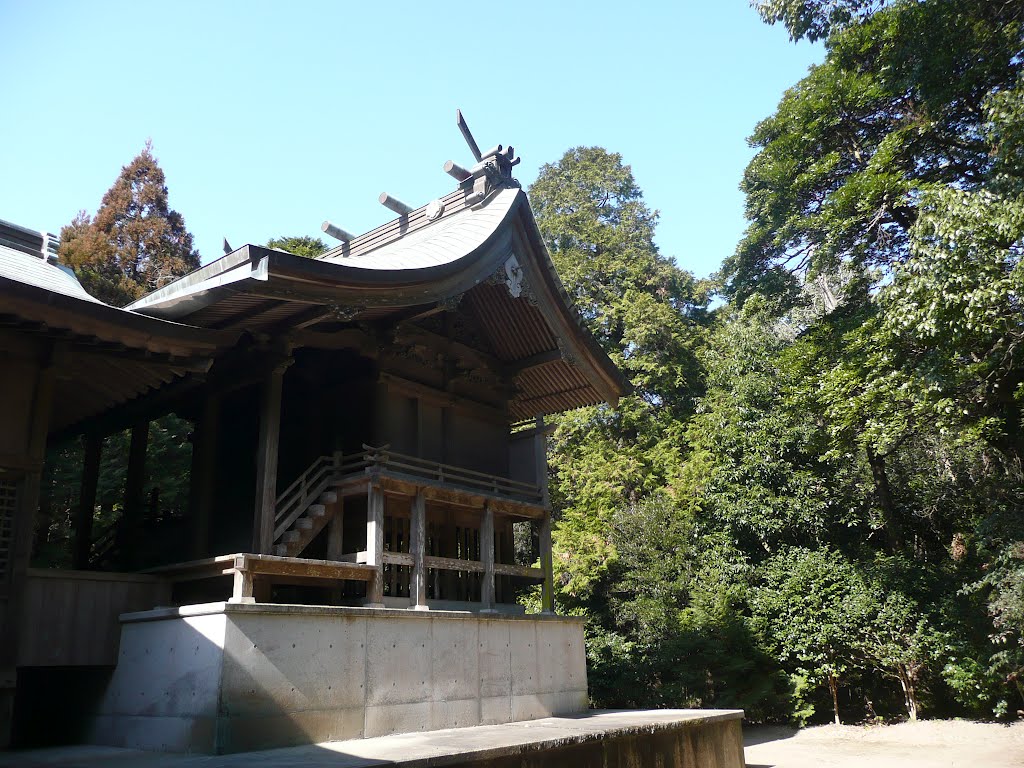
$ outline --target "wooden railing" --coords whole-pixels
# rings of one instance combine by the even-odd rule
[[[346,457],[339,451],[331,455],[318,457],[290,486],[277,496],[275,518],[274,541],[278,540],[307,509],[316,500],[327,490],[336,478],[363,470],[368,466],[363,454]]]
[[[447,570],[484,573],[486,565],[481,561],[432,556],[424,556],[424,566],[429,569]],[[493,567],[495,575],[513,576],[538,581],[542,581],[544,577],[543,569],[537,567],[521,566],[516,564],[494,563]],[[388,565],[394,565],[412,567],[416,564],[413,554],[406,553],[385,551],[383,555],[383,564]],[[356,562],[366,562],[368,553],[364,551],[356,554]]]
[[[291,485],[278,495],[276,502],[274,541],[278,540],[308,508],[338,479],[358,473],[378,469],[411,476],[435,483],[459,486],[471,490],[533,504],[542,504],[543,491],[536,485],[391,451],[389,446],[375,447],[363,444],[363,453],[344,455],[340,452],[318,458]]]
[[[541,503],[543,499],[542,491],[537,485],[428,460],[392,451],[386,446],[376,448],[364,445],[366,461],[368,465],[399,472],[442,484],[451,484],[482,492],[511,498],[530,503]]]

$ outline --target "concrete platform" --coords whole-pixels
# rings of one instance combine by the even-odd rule
[[[740,710],[649,710],[645,711],[594,711],[566,717],[552,717],[522,722],[423,732],[228,755],[184,755],[102,747],[73,747],[0,754],[0,768],[278,768],[368,768],[375,765],[414,768],[461,766],[476,768],[538,768],[568,766],[575,768],[744,768]]]
[[[578,713],[588,708],[583,619],[548,615],[514,615],[222,602],[124,614],[117,667],[103,697],[88,740],[94,744],[145,750],[222,754],[449,728],[497,724]]]

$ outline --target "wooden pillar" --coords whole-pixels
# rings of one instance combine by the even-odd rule
[[[327,553],[327,559],[331,561],[339,561],[344,553],[344,498],[339,491],[337,495],[337,500],[328,506],[330,517],[328,524]],[[341,579],[333,583],[330,592],[332,604],[340,605],[344,594],[344,583]]]
[[[550,510],[546,510],[540,528],[540,565],[543,571],[542,600],[542,613],[554,613],[553,576],[552,545],[552,530]]]
[[[92,538],[92,527],[94,515],[103,442],[103,438],[98,433],[89,433],[84,436],[84,461],[80,489],[79,504],[75,514],[72,560],[73,569],[85,569],[89,567]]]
[[[136,558],[136,546],[139,542],[142,524],[143,498],[146,454],[149,434],[149,421],[136,423],[132,426],[126,475],[121,534],[119,544],[122,556],[122,564],[131,567],[142,565]]]
[[[274,525],[276,509],[277,481],[281,404],[284,373],[291,360],[275,367],[268,372],[262,386],[260,409],[260,423],[257,450],[257,466],[256,491],[253,530],[253,552],[260,554],[270,554],[272,550]]]
[[[190,549],[192,558],[199,559],[209,555],[209,535],[210,523],[215,502],[214,497],[216,485],[216,462],[221,400],[219,395],[207,394],[200,417],[195,426],[190,481],[190,496],[192,516]]]
[[[410,587],[410,597],[415,610],[429,610],[426,603],[427,583],[427,569],[425,565],[426,545],[426,507],[423,489],[419,488],[413,501],[410,531],[410,551],[414,562]]]
[[[458,558],[458,542],[453,510],[449,508],[445,508],[443,522],[438,523],[438,548],[440,556],[450,558]],[[441,592],[440,597],[445,600],[457,600],[458,572],[448,569],[439,569]]]
[[[375,566],[377,570],[377,576],[368,586],[366,605],[370,607],[383,607],[383,574],[384,496],[383,491],[378,483],[371,482],[368,491],[367,524],[366,544],[367,550],[367,564]]]
[[[488,612],[494,611],[495,599],[495,582],[494,513],[490,503],[485,503],[480,533],[481,558],[483,563],[483,569],[481,589],[481,601],[483,605],[483,611]]]
[[[535,419],[535,475],[541,492],[544,514],[540,528],[540,565],[544,574],[542,589],[542,613],[554,613],[552,542],[552,526],[548,480],[548,469],[546,451],[546,432],[543,414]]]
[[[10,555],[7,575],[9,579],[6,605],[0,623],[0,749],[8,748],[10,742],[17,677],[17,653],[26,586],[26,579],[33,541],[35,512],[38,505],[41,479],[57,370],[65,361],[68,350],[64,344],[53,344],[45,353],[46,357],[40,366],[36,376],[29,421],[29,430],[25,445],[26,470],[17,486],[17,496],[12,524]]]

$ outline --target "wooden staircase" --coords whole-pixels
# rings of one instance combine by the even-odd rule
[[[341,510],[340,496],[333,488],[337,480],[345,475],[364,471],[369,464],[366,454],[361,453],[344,456],[340,451],[316,459],[305,472],[277,497],[275,508],[275,523],[272,554],[279,556],[295,557],[302,553],[318,534]]]
[[[302,553],[305,549],[330,521],[338,511],[338,494],[333,491],[325,491],[319,495],[315,501],[307,506],[304,512],[294,520],[290,528],[284,531],[280,538],[273,548],[273,555],[295,557]]]

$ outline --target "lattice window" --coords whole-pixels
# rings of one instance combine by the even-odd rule
[[[0,575],[7,575],[11,553],[14,521],[16,512],[18,484],[15,479],[0,476]]]

